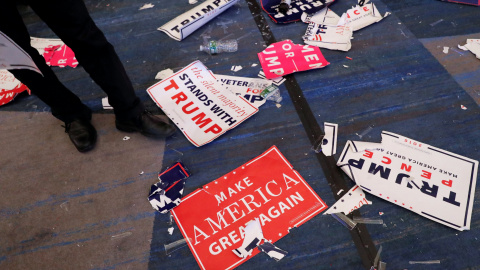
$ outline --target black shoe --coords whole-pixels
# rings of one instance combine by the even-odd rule
[[[160,118],[155,116],[145,109],[137,118],[130,120],[116,120],[116,129],[126,132],[139,132],[143,135],[148,137],[157,138],[165,138],[170,136],[175,133],[175,129],[174,125]]]
[[[65,125],[65,132],[68,133],[70,139],[79,152],[85,152],[93,149],[96,143],[97,133],[90,121],[86,120],[77,119],[72,122]]]

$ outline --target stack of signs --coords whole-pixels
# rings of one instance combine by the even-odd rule
[[[226,131],[235,127],[258,111],[258,108],[254,106],[242,96],[238,96],[227,90],[219,89],[214,75],[199,61],[196,61],[169,77],[148,88],[147,92],[156,103],[177,126],[183,133],[191,143],[198,147],[208,143],[225,133]]]
[[[47,65],[52,66],[56,66],[63,67],[70,66],[74,68],[79,65],[77,60],[76,60],[74,52],[59,39],[31,38],[31,46],[35,48],[45,59]]]
[[[374,195],[405,208],[418,214],[447,226],[460,230],[469,230],[478,168],[478,161],[473,160],[393,133],[383,131],[382,136],[382,143],[355,142],[348,141],[337,164],[358,185],[364,190]]]
[[[26,85],[23,84],[14,77],[11,73],[6,70],[0,70],[0,106],[8,103],[12,101],[19,94],[24,91],[28,91],[29,95],[30,94],[30,90],[28,89]]]
[[[279,11],[279,6],[282,1],[276,0],[260,0],[262,8],[275,23],[289,23],[301,20],[302,13],[307,12],[305,13],[312,14],[316,12],[333,3],[336,0],[291,0],[288,11],[285,14]]]
[[[190,175],[187,169],[182,162],[176,162],[171,166],[166,169],[158,175],[159,182],[151,186],[151,188],[148,199],[154,209],[164,214],[180,204],[186,180]]]
[[[172,38],[178,41],[182,40],[199,28],[233,5],[239,1],[237,0],[207,0],[189,11],[184,13],[172,20],[161,26],[157,30],[161,31],[165,33]]]
[[[323,56],[318,47],[311,47],[307,45],[296,45],[291,40],[287,40],[275,43],[274,43],[269,46],[263,51],[257,54],[263,69],[266,79],[273,79],[285,75],[290,74],[294,72],[320,68],[327,66],[329,64]]]
[[[217,79],[218,86],[235,94],[242,96],[256,107],[258,108],[265,103],[266,99],[259,94],[268,86],[272,83],[266,79],[250,78],[233,76],[214,74]]]
[[[188,245],[196,259],[201,269],[233,269],[250,258],[260,252],[256,247],[262,237],[272,244],[289,233],[289,229],[298,227],[324,210],[327,206],[286,159],[274,145],[269,150],[234,170],[184,197],[181,204],[175,208],[171,212],[184,238],[188,240]],[[242,244],[242,240],[249,234],[246,244]],[[271,251],[267,245],[262,248],[267,252]],[[259,220],[256,225],[251,223],[252,220]],[[254,227],[247,230],[247,224]],[[275,251],[277,255],[283,252]],[[250,248],[251,241],[254,248]],[[275,258],[280,259],[280,255]]]

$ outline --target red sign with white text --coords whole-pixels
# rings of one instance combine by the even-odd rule
[[[329,64],[323,56],[319,48],[314,46],[304,45],[296,45],[290,40],[285,40],[285,41],[274,43],[269,46],[263,51],[258,54],[259,59],[266,77],[268,79],[272,79],[295,72],[325,67]]]
[[[265,239],[273,243],[289,233],[289,229],[298,227],[327,208],[326,204],[322,200],[284,157],[276,147],[272,146],[269,150],[231,172],[213,181],[183,198],[181,204],[175,208],[171,212],[199,265],[201,269],[233,269],[253,256],[260,252],[254,248],[252,255],[243,259],[234,254],[232,250],[242,245],[245,232],[246,223],[256,218],[259,219]]]

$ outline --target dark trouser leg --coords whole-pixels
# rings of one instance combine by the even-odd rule
[[[112,45],[107,41],[105,37],[92,20],[82,0],[53,0],[45,1],[31,0],[30,4],[32,8],[47,24],[74,52],[78,61],[84,68],[98,85],[107,93],[109,101],[113,108],[117,118],[122,119],[130,119],[140,115],[144,108],[136,94],[123,66]]]
[[[70,122],[77,118],[88,120],[91,118],[91,110],[83,104],[78,97],[68,90],[58,79],[51,69],[47,66],[43,57],[39,55],[38,51],[30,46],[30,37],[21,17],[15,5],[12,1],[7,0],[0,9],[0,30],[8,36],[31,56],[37,66],[43,74],[43,77],[35,71],[27,70],[9,70],[13,75],[23,83],[28,86],[30,90],[51,108],[53,115],[62,121],[66,122]]]

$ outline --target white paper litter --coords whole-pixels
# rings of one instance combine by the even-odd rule
[[[108,97],[104,97],[106,98],[102,98],[102,103],[103,109],[113,109],[113,107],[109,104]]]
[[[369,3],[362,6],[358,5],[346,11],[341,17],[337,25],[342,25],[351,26],[353,31],[359,30],[374,23],[378,22],[389,15],[391,14],[388,11],[383,17],[379,12],[374,3]]]
[[[355,185],[323,214],[324,215],[329,214],[333,214],[337,213],[342,212],[346,215],[366,204],[373,204],[367,200],[365,195],[362,189],[357,185]]]
[[[161,71],[156,74],[155,79],[160,80],[162,80],[169,77],[170,76],[174,74],[174,71],[172,69],[168,68],[169,69],[165,69]]]
[[[474,54],[475,54],[478,59],[480,59],[480,39],[467,39],[467,42],[463,47],[467,49]],[[462,49],[460,46],[458,47]]]
[[[256,217],[255,220],[250,221],[245,228],[245,237],[243,243],[239,248],[232,250],[237,256],[241,258],[245,258],[251,255],[255,247],[258,246],[263,239],[263,234],[261,226],[259,221]]]
[[[149,4],[144,4],[143,6],[138,9],[140,10],[149,9],[154,7],[155,6],[151,3],[147,3]]]

